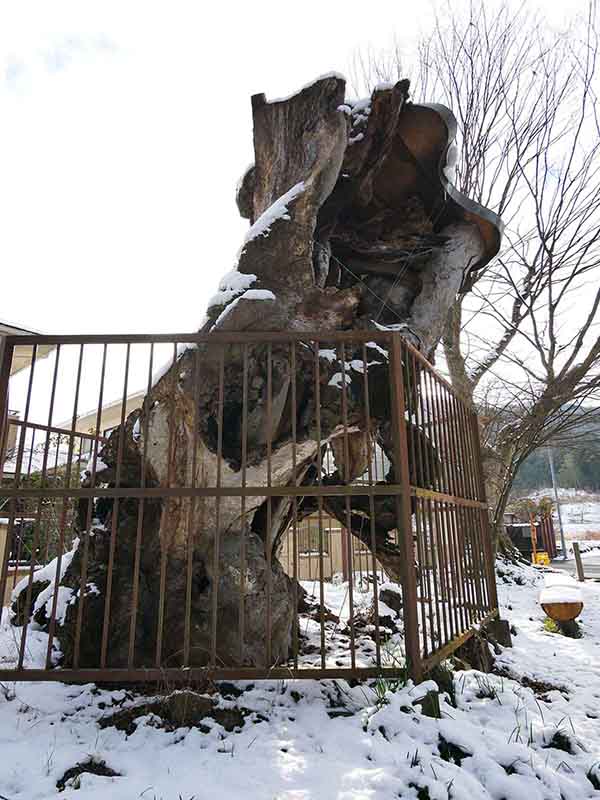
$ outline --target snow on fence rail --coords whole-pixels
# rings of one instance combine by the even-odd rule
[[[286,677],[364,677],[407,672],[417,679],[461,645],[478,626],[497,615],[497,600],[476,417],[423,357],[395,332],[351,332],[308,334],[229,333],[208,335],[5,337],[0,368],[0,411],[3,418],[0,497],[5,543],[0,525],[0,597],[11,597],[0,624],[0,679],[124,681]],[[19,417],[7,415],[11,356],[16,345],[31,347],[31,369],[10,382],[11,408],[19,407]],[[57,346],[51,359],[39,364],[35,352],[43,343]],[[155,368],[167,350],[168,368]]]

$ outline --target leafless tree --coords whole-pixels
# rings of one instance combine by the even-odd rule
[[[479,408],[486,463],[486,480],[496,535],[502,540],[503,515],[516,471],[525,458],[538,447],[583,429],[582,422],[596,412],[600,391],[600,288],[600,129],[598,113],[598,42],[595,1],[589,4],[586,17],[575,19],[567,31],[549,31],[539,19],[503,3],[495,7],[472,2],[463,16],[449,5],[419,46],[415,71],[419,96],[433,97],[452,108],[458,120],[457,157],[453,182],[458,189],[501,215],[506,225],[503,249],[486,271],[471,273],[450,311],[443,339],[443,354],[454,386],[463,398]],[[356,58],[354,73],[356,82],[393,79],[400,66],[396,50],[386,60],[371,51]]]

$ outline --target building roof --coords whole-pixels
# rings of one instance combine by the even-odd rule
[[[25,369],[31,366],[33,355],[33,348],[29,345],[16,345],[13,355],[10,374],[12,376]],[[39,332],[26,329],[5,321],[0,320],[0,336],[36,336]],[[45,358],[55,349],[56,345],[38,345],[36,355],[36,359]]]

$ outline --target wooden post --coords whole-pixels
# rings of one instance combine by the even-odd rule
[[[578,580],[581,582],[585,581],[584,569],[583,566],[579,546],[579,544],[576,540],[573,544],[573,548],[577,571]]]
[[[535,523],[533,514],[531,513],[529,514],[530,522],[530,527],[532,550],[532,559],[531,557],[532,564],[537,564],[537,531]]]
[[[401,486],[401,491],[396,496],[396,512],[399,543],[404,555],[403,586],[403,606],[405,647],[408,673],[415,683],[421,682],[423,673],[418,626],[416,568],[412,524],[408,447],[406,425],[406,407],[404,393],[402,362],[402,347],[400,334],[393,334],[391,342],[390,363],[392,398],[391,418],[393,429],[395,482]]]

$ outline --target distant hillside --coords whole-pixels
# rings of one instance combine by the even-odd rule
[[[577,439],[572,447],[553,448],[558,485],[562,487],[572,487],[590,492],[600,492],[600,430],[589,431],[582,439]],[[542,448],[528,457],[518,471],[513,487],[513,496],[518,497],[535,490],[551,486],[551,480],[547,448]]]

